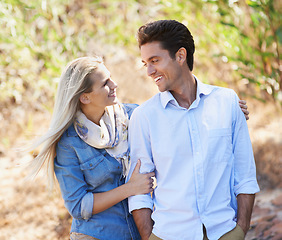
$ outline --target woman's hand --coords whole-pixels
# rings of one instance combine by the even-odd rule
[[[249,115],[248,117],[249,114],[249,112],[248,109],[247,111],[248,107],[245,100],[239,100],[239,103],[240,107],[244,114],[247,121],[249,119]]]
[[[140,173],[141,162],[142,161],[138,160],[134,170],[130,179],[127,183],[129,185],[130,189],[131,195],[138,195],[145,194],[149,193],[153,191],[153,181],[152,177],[156,176],[154,172],[144,174]]]
[[[105,210],[111,207],[121,201],[133,195],[138,195],[145,194],[149,193],[153,191],[153,181],[152,177],[156,175],[154,172],[143,174],[139,173],[141,164],[139,159],[130,179],[127,183],[123,184],[120,186],[105,192],[97,193],[93,193],[94,197],[93,208],[93,214],[96,214]]]

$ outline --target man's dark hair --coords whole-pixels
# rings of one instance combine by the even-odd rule
[[[138,42],[139,44],[139,49],[143,45],[151,42],[156,41],[160,42],[162,48],[169,51],[169,54],[172,59],[175,59],[175,55],[178,50],[182,47],[186,48],[187,54],[187,64],[191,72],[193,69],[193,64],[194,60],[193,56],[195,48],[193,37],[187,27],[181,23],[175,20],[160,20],[158,21],[151,22],[140,27],[137,33]]]

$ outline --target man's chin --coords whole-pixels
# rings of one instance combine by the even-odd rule
[[[167,90],[161,85],[157,85],[158,88],[160,92],[165,92]]]
[[[160,92],[165,92],[166,90],[166,89],[160,86],[158,86],[159,93]]]

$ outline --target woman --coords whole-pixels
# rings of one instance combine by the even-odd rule
[[[130,104],[123,105],[118,102],[116,95],[117,84],[111,79],[110,74],[99,57],[83,57],[72,61],[62,73],[58,87],[53,116],[49,130],[36,145],[44,143],[44,147],[33,161],[34,175],[38,172],[45,162],[47,163],[49,181],[53,182],[55,172],[66,207],[73,218],[70,238],[74,240],[81,239],[100,239],[104,240],[113,239],[141,239],[132,217],[128,212],[128,208],[126,198],[132,195],[150,193],[153,189],[153,179],[154,173],[139,174],[140,161],[134,171],[134,176],[129,182],[125,184],[125,176],[128,169],[128,155],[127,132],[128,120],[136,105]]]

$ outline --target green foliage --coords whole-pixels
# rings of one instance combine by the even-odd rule
[[[248,0],[246,1],[215,1],[211,3],[217,6],[221,21],[221,24],[227,28],[223,33],[225,38],[230,44],[228,51],[222,51],[221,55],[226,55],[230,61],[236,64],[236,69],[239,75],[249,85],[256,86],[255,96],[258,98],[261,91],[265,91],[275,99],[282,102],[282,94],[281,57],[281,35],[282,5],[280,0]]]
[[[140,3],[134,1],[128,2],[121,2],[113,0],[95,1],[81,1],[29,0],[24,1],[16,0],[2,0],[0,4],[1,11],[0,16],[1,31],[0,36],[0,64],[0,89],[2,93],[0,96],[0,103],[34,103],[39,108],[45,105],[52,105],[52,101],[47,100],[53,98],[56,87],[62,68],[71,60],[78,57],[90,54],[88,50],[90,42],[95,42],[110,43],[119,46],[133,46],[136,25],[142,24],[137,13],[139,11]]]
[[[189,1],[179,0],[132,0],[126,1],[106,0],[1,0],[0,24],[1,28],[0,39],[0,104],[21,104],[25,103],[37,109],[44,108],[51,109],[53,97],[62,68],[72,59],[89,54],[90,45],[94,43],[105,44],[119,48],[125,47],[129,51],[139,55],[135,38],[136,31],[139,26],[151,20],[162,19],[176,19],[186,24],[193,34],[196,45],[196,74],[207,83],[215,78],[217,84],[226,84],[226,80],[232,79],[238,83],[243,79],[256,89],[255,96],[260,99],[260,92],[265,91],[275,99],[281,98],[281,48],[282,36],[281,15],[281,4],[279,0],[232,0],[193,0]],[[221,73],[228,70],[230,74],[223,78]]]

